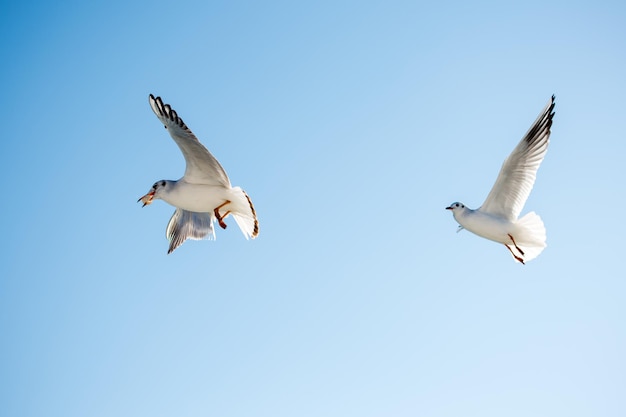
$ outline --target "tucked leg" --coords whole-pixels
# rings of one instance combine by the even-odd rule
[[[512,235],[510,234],[508,234],[508,235],[513,243],[513,244],[515,247],[523,257],[524,253],[517,245]]]
[[[508,245],[504,244],[504,245],[510,252],[515,259],[519,262],[523,264],[525,264],[524,260],[520,257],[516,255]],[[519,248],[518,249],[519,251]]]
[[[219,214],[219,209],[231,203],[231,201],[227,200],[224,203],[214,209],[214,213],[217,219],[220,226],[224,229],[228,228],[226,224],[223,220],[229,213],[230,215],[230,211],[227,211],[223,216]]]

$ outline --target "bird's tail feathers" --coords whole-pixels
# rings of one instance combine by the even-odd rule
[[[544,224],[539,215],[534,212],[530,212],[517,221],[518,230],[519,229],[515,237],[517,246],[522,249],[524,253],[523,257],[524,261],[528,261],[537,257],[543,250],[547,246],[546,241],[546,232]]]
[[[246,238],[247,239],[253,239],[257,237],[259,233],[259,225],[254,206],[248,195],[239,187],[232,187],[231,203],[229,209],[237,224]]]

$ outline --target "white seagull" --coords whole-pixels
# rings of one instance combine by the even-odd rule
[[[172,252],[187,239],[215,238],[213,224],[216,219],[221,227],[227,229],[224,220],[228,215],[232,215],[245,237],[254,239],[259,233],[259,227],[255,209],[248,195],[239,187],[232,187],[227,174],[215,157],[203,146],[169,104],[164,104],[161,98],[149,94],[149,102],[152,109],[181,150],[186,162],[185,176],[178,180],[162,180],[155,182],[149,192],[138,200],[144,202],[143,207],[152,203],[153,199],[161,199],[177,208],[167,225],[166,236],[170,243],[168,254]]]
[[[455,219],[460,225],[458,231],[465,229],[481,237],[504,244],[516,261],[522,264],[537,257],[546,246],[546,231],[541,219],[535,212],[530,212],[520,219],[518,217],[533,187],[536,177],[536,173],[547,151],[555,104],[555,97],[553,96],[535,122],[517,146],[504,162],[494,185],[482,206],[475,210],[468,208],[458,201],[445,208],[451,210]]]

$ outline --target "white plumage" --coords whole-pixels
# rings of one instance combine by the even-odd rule
[[[187,239],[215,238],[213,223],[217,220],[222,228],[227,228],[224,220],[228,215],[232,215],[245,237],[254,239],[259,234],[259,226],[254,207],[248,195],[239,187],[232,187],[225,171],[214,156],[203,146],[169,104],[164,104],[160,97],[155,97],[150,93],[149,102],[152,109],[179,147],[186,161],[185,175],[177,181],[163,180],[156,182],[148,193],[139,199],[146,206],[156,199],[161,199],[177,208],[167,226],[166,235],[170,243],[168,255]]]
[[[452,211],[454,218],[460,225],[460,230],[465,229],[482,237],[504,244],[516,261],[524,263],[538,256],[546,246],[546,232],[541,218],[532,211],[520,219],[518,217],[533,187],[538,169],[547,151],[554,113],[555,97],[553,96],[524,137],[504,162],[494,185],[482,206],[475,210],[465,207],[462,203],[456,202],[445,208]]]

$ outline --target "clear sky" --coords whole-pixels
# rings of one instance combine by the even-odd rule
[[[0,415],[9,417],[202,416],[334,417],[407,416],[626,416],[626,290],[622,215],[626,202],[624,175],[626,148],[626,4],[622,1],[427,2],[411,1],[141,1],[2,2],[0,20],[2,138],[0,145],[3,233],[0,270]],[[148,106],[148,93],[162,96],[222,163],[234,184],[246,189],[256,207],[261,228],[259,239],[246,241],[231,218],[227,230],[216,229],[217,241],[188,241],[168,257],[165,227],[174,209],[161,201],[143,209],[136,202],[157,179],[178,179],[184,172],[183,156]],[[454,200],[478,208],[495,180],[501,164],[554,93],[557,97],[551,144],[524,212],[537,211],[547,225],[548,248],[525,266],[515,263],[504,247],[466,232],[456,233],[457,224],[444,208]]]

